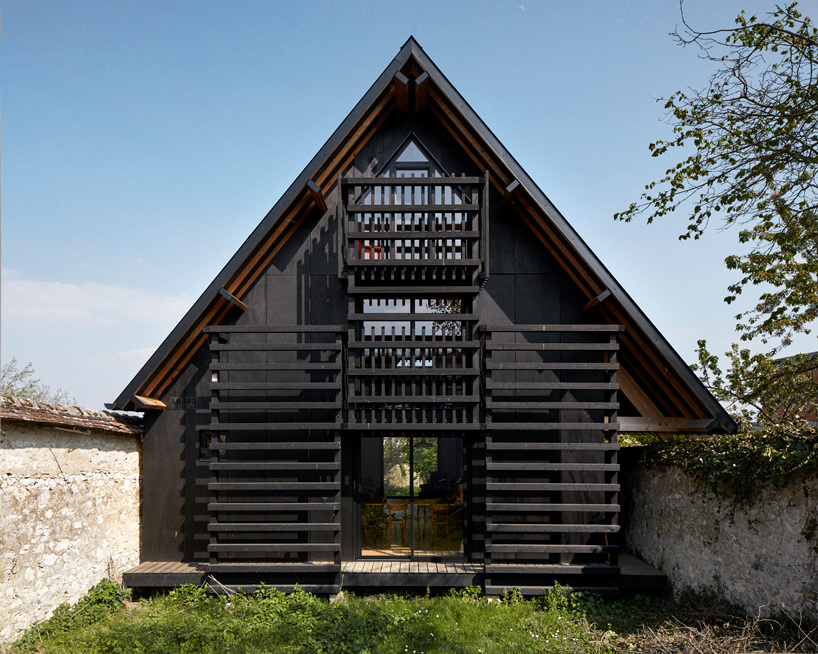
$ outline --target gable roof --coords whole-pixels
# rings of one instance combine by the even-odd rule
[[[238,297],[239,301],[315,205],[320,206],[323,194],[336,183],[338,173],[346,170],[357,153],[393,110],[406,103],[405,82],[414,79],[423,90],[414,97],[431,111],[480,170],[489,170],[492,184],[509,198],[508,205],[531,229],[589,300],[601,298],[597,309],[607,322],[625,324],[620,361],[629,379],[638,386],[656,389],[647,402],[667,415],[694,420],[715,420],[727,431],[736,430],[733,421],[586,244],[411,36],[397,55],[195,303],[115,401],[112,407],[123,409],[132,406],[133,395],[158,399],[205,341],[202,326],[221,323]]]

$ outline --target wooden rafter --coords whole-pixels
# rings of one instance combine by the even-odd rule
[[[399,72],[395,76],[394,80],[395,90],[395,104],[399,110],[405,113],[409,110],[409,87],[410,81],[403,73]]]
[[[415,79],[415,111],[419,113],[425,109],[428,103],[429,85],[430,75],[425,71]]]

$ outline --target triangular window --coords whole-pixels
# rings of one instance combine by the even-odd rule
[[[422,144],[418,141],[414,135],[410,135],[398,148],[383,167],[376,174],[383,177],[435,177],[446,176],[446,172]]]

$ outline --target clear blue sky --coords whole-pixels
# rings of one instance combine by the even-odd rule
[[[669,35],[681,21],[677,0],[587,1],[358,2],[351,0],[311,2],[161,2],[9,0],[2,5],[0,49],[0,112],[2,127],[2,361],[32,362],[43,382],[66,389],[80,404],[96,408],[114,399],[400,49],[411,34],[586,241],[687,362],[693,361],[696,339],[707,338],[715,352],[723,352],[735,338],[733,316],[738,310],[721,302],[734,275],[724,269],[723,258],[736,247],[736,233],[711,231],[703,242],[678,242],[684,219],[655,226],[613,223],[612,214],[627,207],[672,161],[650,159],[647,143],[669,134],[658,99],[684,87],[702,87],[712,69],[693,49],[676,46]],[[687,21],[703,30],[730,26],[741,9],[761,14],[773,9],[773,2],[686,0]],[[814,335],[799,339],[793,350],[817,350]],[[818,20],[818,0],[799,3],[804,12]]]

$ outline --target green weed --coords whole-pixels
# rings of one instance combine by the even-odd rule
[[[263,588],[253,594],[211,595],[204,587],[184,586],[141,602],[136,609],[122,610],[127,593],[109,582],[102,582],[75,606],[60,608],[50,620],[38,625],[12,646],[11,652],[47,654],[171,654],[274,653],[291,654],[494,654],[659,652],[665,642],[669,651],[695,651],[677,648],[695,636],[695,644],[711,647],[702,651],[740,651],[734,647],[786,645],[798,638],[811,645],[812,632],[794,629],[773,621],[755,622],[723,603],[701,596],[684,597],[680,602],[656,602],[640,597],[612,602],[557,586],[538,598],[526,599],[515,589],[506,592],[501,602],[489,602],[478,587],[450,591],[448,595],[357,597],[350,594],[335,605],[301,590],[288,594]]]

